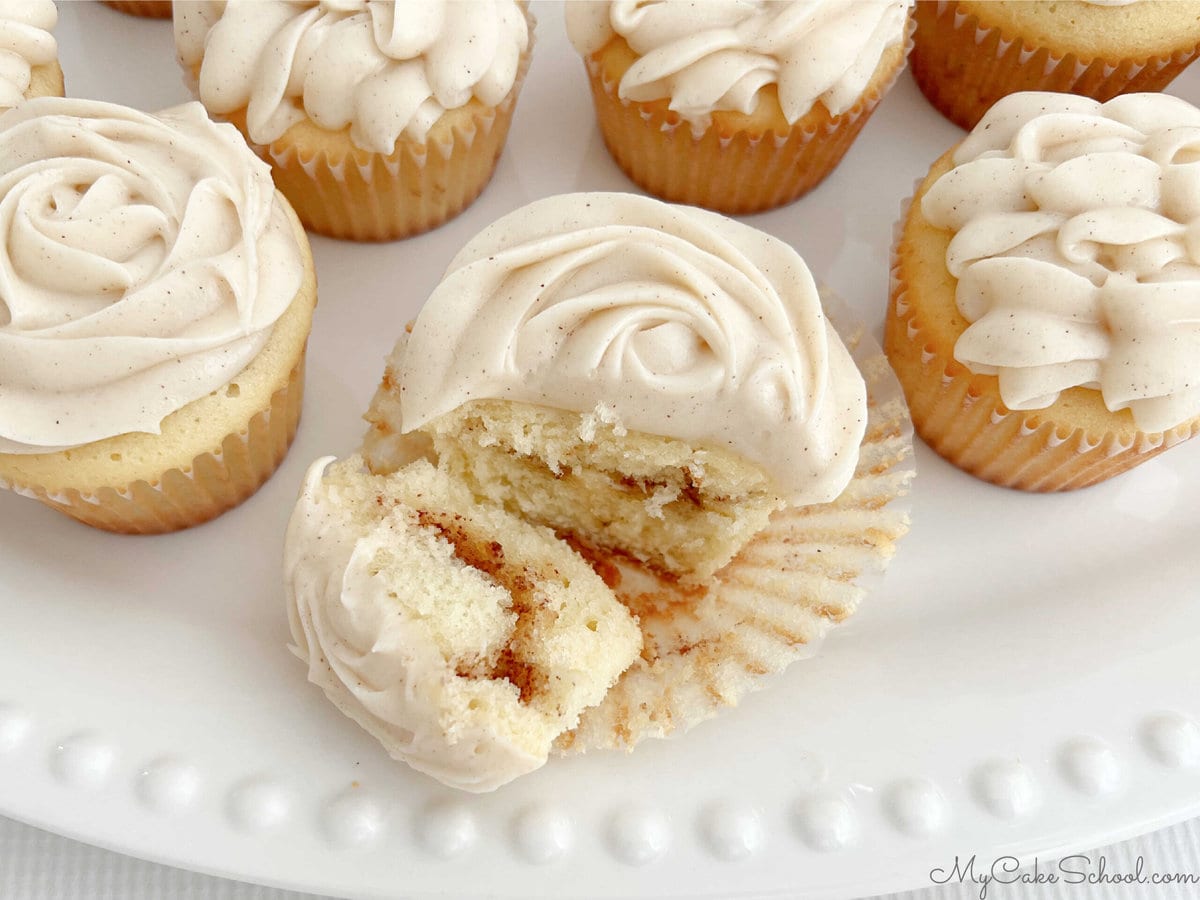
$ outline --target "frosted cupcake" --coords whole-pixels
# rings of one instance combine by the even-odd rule
[[[1200,223],[1200,111],[1174,96],[1132,93],[1101,104],[1091,99],[1052,93],[1021,93],[999,101],[965,140],[937,161],[915,195],[899,236],[885,348],[906,392],[917,430],[936,451],[969,473],[1001,485],[1036,491],[1066,490],[1095,484],[1151,458],[1200,430],[1200,251],[1193,236]]]
[[[45,96],[62,96],[64,91],[63,74],[57,57],[57,43],[51,32],[57,23],[57,10],[52,0],[0,0],[0,111],[16,106],[26,99]]]
[[[141,17],[154,18],[170,18],[172,14],[172,0],[105,0],[106,5],[125,13]]]
[[[590,547],[623,553],[685,582],[707,583],[782,507],[832,502],[851,480],[866,424],[866,386],[844,345],[825,317],[812,277],[795,251],[772,237],[720,216],[631,194],[570,194],[535,202],[493,224],[463,248],[390,359],[389,373],[368,417],[374,423],[365,454],[374,472],[393,469],[386,435],[419,432],[429,438],[442,466],[476,494]]]
[[[195,102],[153,115],[108,103],[46,97],[26,102],[0,120],[0,484],[94,526],[120,532],[163,532],[194,525],[237,505],[259,487],[282,461],[297,426],[302,395],[304,352],[317,293],[305,234],[261,163],[231,126],[214,124]]]
[[[849,616],[863,595],[862,575],[882,569],[907,525],[895,499],[906,490],[910,448],[904,404],[880,350],[869,351],[861,325],[835,331],[809,270],[790,245],[715,213],[628,194],[584,193],[545,198],[505,216],[467,243],[394,351],[369,411],[364,461],[378,477],[399,477],[426,458],[479,503],[548,529],[584,555],[641,624],[644,649],[599,703],[584,710],[576,727],[556,740],[559,750],[630,745],[706,719],[805,653],[830,624]]]
[[[607,2],[571,2],[565,7],[570,41],[584,57],[600,129],[613,158],[637,185],[665,199],[732,213],[752,213],[790,202],[814,187],[836,167],[903,66],[907,50],[909,0],[789,0],[785,2],[726,0],[697,4],[670,0],[648,3],[614,0]]]
[[[356,240],[391,240],[435,228],[467,207],[487,185],[503,147],[531,51],[533,19],[518,0],[431,0],[417,4],[379,0],[322,0],[314,4],[281,0],[202,0],[176,4],[175,33],[179,59],[209,112],[235,124],[271,165],[277,186],[288,197],[306,227],[325,235]]]
[[[947,118],[970,130],[1000,97],[1019,91],[1053,91],[1073,93],[1103,101],[1124,93],[1162,90],[1200,53],[1200,3],[1195,0],[1059,0],[1045,3],[1028,0],[923,0],[916,5],[912,72],[922,91]]]

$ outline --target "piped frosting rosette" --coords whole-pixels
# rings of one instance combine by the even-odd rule
[[[181,0],[175,7],[175,46],[186,77],[210,113],[234,123],[272,165],[276,183],[309,230],[351,240],[394,240],[436,227],[471,204],[489,181],[504,144],[532,50],[534,19],[519,0],[427,0],[395,3],[390,0]]]
[[[798,505],[782,510],[707,587],[682,586],[616,556],[596,555],[620,600],[638,615],[646,649],[597,707],[585,712],[578,728],[559,741],[563,753],[601,747],[630,747],[648,737],[661,737],[712,716],[812,649],[831,625],[852,614],[874,576],[884,569],[909,521],[901,499],[911,478],[911,427],[902,395],[880,350],[838,302],[820,296],[805,264],[790,247],[752,228],[711,213],[626,194],[574,194],[541,200],[498,221],[463,249],[414,324],[397,378],[403,426],[408,431],[473,399],[505,399],[549,405],[586,414],[601,406],[605,420],[636,430],[725,446],[765,467]]]
[[[229,382],[256,356],[300,287],[302,267],[291,225],[277,199],[268,169],[250,155],[234,129],[212,125],[199,104],[189,104],[154,116],[113,104],[46,98],[7,113],[0,128],[0,230],[4,244],[0,259],[0,453],[45,453],[132,432],[157,433],[165,416]]]
[[[628,429],[729,448],[772,473],[781,493],[796,504],[825,502],[837,497],[851,476],[865,424],[865,390],[849,354],[824,315],[811,274],[791,247],[721,216],[626,194],[575,194],[538,201],[500,220],[472,241],[451,263],[448,274],[420,313],[409,338],[402,409],[406,429],[415,429],[473,399],[509,399],[585,413],[604,406]]]
[[[955,168],[939,178],[922,200],[922,211],[933,225],[955,231],[947,256],[947,270],[958,279],[955,298],[960,312],[971,324],[955,344],[955,357],[975,373],[997,375],[1003,402],[1014,411],[1045,408],[1071,387],[1097,388],[1109,410],[1129,409],[1142,432],[1165,432],[1200,413],[1200,110],[1167,94],[1126,95],[1104,103],[1065,94],[1016,94],[1001,100],[954,153]]]
[[[600,49],[615,35],[622,36],[638,57],[621,79],[618,91],[622,100],[647,101],[669,98],[671,109],[703,129],[716,109],[752,113],[759,100],[759,92],[767,85],[777,85],[779,104],[788,123],[795,123],[819,101],[833,116],[847,111],[860,98],[886,49],[905,41],[909,0],[790,0],[786,2],[726,0],[696,4],[615,0],[567,4],[568,32],[577,49],[586,57]]]
[[[199,96],[210,111],[221,116],[244,108],[250,139],[266,146],[306,117],[331,132],[349,127],[351,140],[361,149],[388,155],[401,135],[423,143],[432,125],[449,109],[460,108],[475,98],[488,107],[498,107],[513,89],[530,36],[525,14],[516,0],[424,0],[416,4],[366,0],[205,0],[179,4],[175,24],[178,54],[185,67],[199,69]]]
[[[13,107],[23,102],[33,86],[33,69],[55,65],[57,61],[57,42],[51,32],[57,22],[57,10],[52,0],[0,0],[0,110]],[[58,92],[61,93],[61,72],[54,74],[58,82]]]

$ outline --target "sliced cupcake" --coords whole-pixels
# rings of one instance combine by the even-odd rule
[[[582,710],[597,704],[639,653],[642,642],[635,620],[585,561],[547,530],[535,527],[495,507],[481,505],[466,487],[422,460],[388,476],[371,476],[357,457],[335,464],[320,459],[310,470],[286,537],[285,576],[294,652],[309,665],[309,676],[339,709],[383,743],[389,754],[455,788],[487,792],[544,764],[556,739],[577,725]]]
[[[911,478],[911,432],[902,395],[880,350],[844,310],[836,332],[808,269],[795,250],[768,235],[710,212],[626,194],[574,194],[542,199],[499,220],[465,246],[392,355],[370,410],[363,455],[372,472],[404,474],[411,465],[434,466],[478,501],[550,528],[585,557],[639,620],[644,649],[599,704],[584,711],[577,726],[556,740],[559,752],[634,745],[644,739],[682,731],[710,717],[812,650],[824,633],[855,610],[869,585],[865,577],[884,569],[908,523],[902,497]]]
[[[853,474],[867,418],[864,381],[823,312],[813,279],[796,251],[774,238],[712,213],[627,194],[574,194],[540,200],[499,220],[462,249],[396,351],[370,411],[365,456],[374,472],[392,471],[405,460],[394,445],[395,436],[421,432],[446,470],[490,501],[569,536],[582,546],[620,552],[675,578],[704,584],[785,506],[828,502],[840,494]]]

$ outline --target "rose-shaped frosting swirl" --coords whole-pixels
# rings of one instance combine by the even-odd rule
[[[525,15],[516,0],[426,0],[397,3],[391,0],[192,0],[175,5],[175,34],[179,60],[190,72],[199,67],[199,98],[212,113],[222,115],[245,109],[250,139],[268,145],[306,116],[323,129],[338,131],[349,126],[351,140],[363,150],[391,154],[400,134],[420,143],[446,110],[465,106],[474,98],[488,106],[498,106],[514,87],[522,55],[531,40]]]
[[[730,449],[764,468],[793,503],[825,502],[839,495],[853,473],[866,419],[864,383],[848,353],[824,315],[812,276],[800,256],[783,242],[718,214],[623,193],[583,193],[546,198],[505,216],[473,239],[457,256],[416,320],[404,355],[401,410],[404,429],[411,431],[473,399],[508,399],[582,413],[604,407],[627,428]]]
[[[1140,430],[1164,431],[1200,414],[1200,125],[1200,110],[1177,98],[1159,94],[1127,94],[1104,104],[1065,93],[1015,93],[999,101],[954,152],[955,167],[937,180],[922,199],[922,212],[933,225],[955,231],[947,253],[947,268],[957,280],[956,303],[970,325],[956,343],[955,357],[974,372],[997,375],[1002,399],[1012,409],[1045,408],[1071,386],[1099,389],[1109,410],[1130,409]]]
[[[57,10],[52,0],[0,0],[0,110],[15,106],[21,102],[30,87],[32,68],[53,63],[57,57],[57,43],[51,32],[57,22]]]
[[[233,127],[213,124],[197,102],[152,115],[113,104],[63,98],[38,98],[4,114],[0,123],[0,452],[31,453],[59,450],[130,432],[157,432],[164,417],[231,381],[257,354],[301,285],[302,257],[285,210],[278,202],[268,167],[253,155]]]
[[[833,116],[847,111],[865,90],[885,50],[904,41],[909,0],[711,0],[702,4],[671,0],[588,0],[566,4],[568,34],[578,51],[588,57],[619,34],[640,57],[621,78],[618,96],[633,101],[670,100],[670,108],[692,122],[705,123],[715,109],[752,113],[758,102],[758,93],[765,85],[777,84],[780,107],[790,124],[800,119],[819,100]]]

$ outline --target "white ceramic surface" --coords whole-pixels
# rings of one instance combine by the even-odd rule
[[[1096,845],[1200,813],[1200,604],[1195,546],[1200,518],[1200,444],[1182,446],[1117,481],[1067,497],[1022,496],[975,482],[919,447],[913,529],[882,586],[814,659],[797,664],[770,688],[676,741],[646,743],[631,757],[604,753],[560,761],[488,797],[456,795],[398,766],[304,682],[302,666],[290,656],[278,575],[281,533],[302,472],[313,456],[352,450],[386,350],[465,239],[509,209],[540,196],[578,189],[629,189],[596,134],[581,65],[565,43],[559,8],[538,4],[538,46],[511,138],[493,185],[467,213],[433,234],[398,244],[363,246],[314,239],[321,298],[311,343],[306,418],[290,458],[259,496],[219,521],[191,532],[159,538],[114,537],[84,528],[17,496],[0,497],[0,813],[127,853],[234,877],[340,895],[772,896],[863,894],[928,884],[927,873],[959,853],[1049,855]],[[878,329],[885,303],[891,224],[914,179],[961,133],[930,109],[905,75],[834,176],[798,205],[747,220],[796,245],[817,273]],[[167,24],[133,19],[94,4],[62,3],[59,36],[69,92],[154,109],[184,99]],[[1199,72],[1179,80],[1174,92],[1200,101]]]

